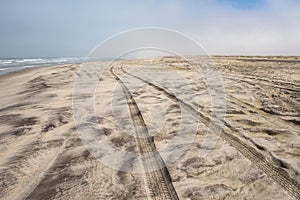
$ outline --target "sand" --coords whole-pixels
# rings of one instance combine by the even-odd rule
[[[182,59],[173,57],[119,61],[113,64],[113,71],[107,70],[100,79],[98,75],[99,66],[106,66],[107,62],[89,63],[89,70],[80,70],[80,65],[63,65],[31,69],[0,76],[0,199],[164,199],[300,199],[300,101],[300,57],[227,57],[217,56],[212,58],[222,78],[226,99],[226,113],[223,118],[225,124],[219,136],[207,130],[211,118],[212,98],[204,79]],[[72,107],[74,83],[80,76],[86,76],[93,80],[100,80],[94,94],[94,113],[89,113],[94,117],[88,125],[74,120],[74,111]],[[104,138],[112,144],[118,151],[131,152],[135,155],[146,154],[157,150],[161,153],[151,158],[137,159],[126,157],[119,158],[112,164],[113,157],[107,158],[103,144]],[[96,128],[94,132],[85,135],[83,131],[92,127]],[[204,143],[209,135],[214,142],[210,144]],[[91,145],[98,152],[90,152]],[[143,133],[151,139],[142,139]],[[208,153],[204,157],[199,155],[204,152]],[[201,57],[193,57],[200,62]],[[141,173],[147,168],[147,173]]]

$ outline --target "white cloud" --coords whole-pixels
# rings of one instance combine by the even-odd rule
[[[185,32],[192,34],[191,35],[195,38],[212,54],[235,54],[258,55],[272,55],[276,54],[283,55],[300,55],[300,24],[298,20],[300,17],[300,5],[299,1],[291,0],[276,0],[278,1],[269,0],[263,8],[250,10],[240,10],[228,7],[223,7],[216,4],[205,8],[205,15],[194,16],[186,20],[188,24]]]
[[[0,57],[46,56],[85,55],[96,45],[110,36],[119,32],[137,27],[152,26],[170,28],[180,31],[192,37],[202,44],[210,54],[233,54],[256,55],[263,54],[300,55],[300,11],[300,0],[260,0],[265,2],[259,8],[259,4],[250,9],[243,9],[222,3],[218,0],[203,0],[199,1],[193,0],[169,0],[161,1],[157,0],[147,1],[108,1],[104,2],[93,0],[86,2],[66,0],[67,1],[52,0],[41,3],[37,1],[29,0],[25,2],[4,1],[0,5],[0,25],[2,29],[0,37]]]

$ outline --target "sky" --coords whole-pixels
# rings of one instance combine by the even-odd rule
[[[95,46],[109,37],[120,32],[140,27],[159,27],[177,30],[191,37],[201,44],[210,55],[300,55],[300,0],[150,0],[140,1],[136,0],[120,1],[112,0],[108,1],[94,0],[85,1],[75,0],[0,0],[0,58],[25,57],[54,57],[77,56],[86,56]]]

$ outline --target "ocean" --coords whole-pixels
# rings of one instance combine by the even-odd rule
[[[21,70],[28,68],[43,66],[48,66],[62,64],[74,64],[83,62],[84,58],[82,57],[62,57],[60,58],[0,58],[0,75],[2,75]]]

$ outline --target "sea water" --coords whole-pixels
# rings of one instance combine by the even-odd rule
[[[42,66],[48,66],[62,64],[72,64],[81,63],[84,59],[80,57],[61,57],[59,58],[0,58],[0,75],[3,75],[8,73],[17,71],[22,70],[28,68]]]

